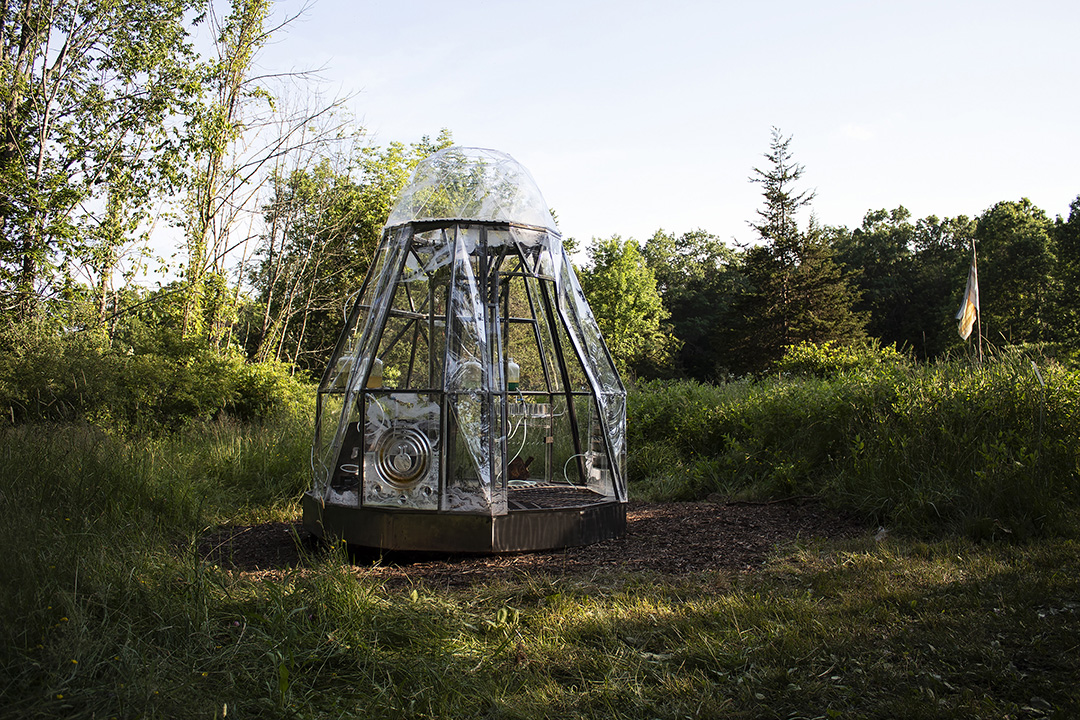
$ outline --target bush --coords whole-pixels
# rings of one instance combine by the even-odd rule
[[[998,355],[981,368],[959,361],[921,366],[879,364],[868,369],[844,371],[831,378],[803,375],[709,386],[691,382],[643,383],[632,389],[628,399],[628,468],[632,496],[656,499],[700,499],[712,493],[761,499],[814,494],[834,505],[854,510],[877,522],[899,523],[910,527],[954,529],[975,536],[1022,536],[1069,531],[1080,497],[1080,440],[1074,430],[1080,409],[1080,375],[1053,363],[1042,364],[1036,374],[1032,359],[1019,351]]]
[[[281,363],[250,364],[238,353],[223,354],[205,349],[187,348],[179,355],[114,350],[102,334],[87,332],[57,333],[26,324],[7,328],[0,338],[0,409],[12,423],[82,421],[123,431],[143,432],[178,428],[186,423],[228,415],[244,420],[269,419],[301,413],[312,394],[308,384],[295,377],[288,365]]]
[[[795,375],[830,378],[846,373],[871,371],[883,368],[907,367],[909,359],[893,345],[882,348],[876,339],[863,344],[840,345],[831,340],[823,343],[804,342],[787,347],[784,356],[777,362],[776,367],[780,372]]]

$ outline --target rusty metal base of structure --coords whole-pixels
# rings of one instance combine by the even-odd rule
[[[308,531],[321,539],[342,540],[351,545],[389,550],[458,553],[492,553],[546,550],[590,544],[623,535],[626,527],[626,504],[613,501],[591,501],[547,488],[531,488],[509,492],[510,513],[499,516],[476,515],[430,511],[352,507],[322,503],[318,497],[309,492],[302,497],[303,523]],[[560,500],[561,506],[549,507],[552,496]]]

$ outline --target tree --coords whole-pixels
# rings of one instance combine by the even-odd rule
[[[958,335],[955,317],[966,282],[971,258],[971,243],[975,229],[975,221],[965,216],[940,219],[934,215],[916,221],[914,228],[910,300],[905,333],[907,345],[924,358],[936,357],[950,349],[960,347],[962,341]]]
[[[1055,273],[1057,281],[1058,294],[1056,300],[1058,325],[1056,334],[1063,340],[1075,346],[1080,337],[1080,195],[1071,204],[1068,218],[1064,221],[1059,215],[1055,220],[1053,232],[1057,251],[1057,264]]]
[[[762,371],[781,357],[786,347],[802,342],[834,342],[845,344],[864,338],[865,317],[853,309],[859,297],[850,280],[834,259],[834,253],[822,230],[812,219],[806,232],[799,231],[796,214],[813,199],[813,192],[795,190],[794,184],[801,179],[804,167],[794,162],[790,149],[790,137],[786,138],[774,127],[769,151],[764,155],[771,165],[765,170],[755,168],[750,181],[763,186],[764,207],[758,211],[758,222],[750,222],[762,242],[745,250],[746,290],[736,301],[740,315],[738,371]]]
[[[286,359],[305,369],[318,371],[324,366],[340,331],[341,319],[350,297],[359,291],[393,205],[419,160],[453,143],[451,133],[444,129],[433,143],[427,136],[410,146],[395,142],[384,149],[372,146],[361,149],[355,158],[325,156],[297,166],[291,172],[275,174],[271,181],[273,195],[263,209],[265,231],[256,254],[257,266],[251,279],[263,308],[261,329],[254,334],[253,356],[258,359]],[[358,167],[356,179],[343,164],[350,161]]]
[[[325,101],[314,91],[291,98],[285,89],[274,87],[279,75],[254,75],[258,54],[274,33],[295,20],[296,14],[269,28],[271,0],[231,0],[230,14],[221,21],[210,8],[210,23],[216,32],[214,59],[202,67],[204,95],[189,123],[192,171],[189,177],[183,220],[187,256],[184,271],[187,288],[183,325],[185,336],[202,338],[210,348],[221,348],[234,318],[238,294],[218,291],[228,283],[230,254],[253,238],[254,233],[241,234],[238,221],[246,214],[254,224],[263,187],[271,177],[286,172],[291,157],[310,155],[317,158],[343,137],[348,121],[337,116],[347,98]],[[288,80],[311,79],[307,73],[288,75]]]
[[[979,256],[980,295],[983,333],[993,341],[999,337],[1008,343],[1039,341],[1050,339],[1049,317],[1053,311],[1055,256],[1051,232],[1052,224],[1044,212],[1025,197],[1018,201],[999,202],[977,218],[975,238]]]
[[[632,240],[624,241],[617,235],[607,239],[594,239],[588,250],[589,266],[579,271],[581,284],[614,360],[622,374],[653,374],[667,366],[675,342],[664,322],[668,316],[657,289],[655,275],[647,265],[636,242]]]
[[[784,138],[780,130],[774,126],[771,130],[772,136],[769,150],[764,156],[771,166],[765,171],[755,167],[749,181],[762,186],[765,203],[757,212],[759,221],[749,223],[764,243],[771,247],[773,252],[788,259],[798,251],[802,238],[797,224],[796,215],[800,209],[809,205],[815,196],[813,191],[796,192],[793,185],[801,179],[805,167],[794,162],[790,147],[791,137]]]
[[[887,345],[896,344],[903,345],[909,341],[910,310],[913,299],[913,248],[915,228],[910,221],[910,212],[901,205],[892,211],[880,210],[867,212],[860,227],[849,233],[844,230],[830,230],[837,261],[853,273],[853,281],[862,297],[855,310],[867,314],[867,332]]]
[[[188,40],[184,15],[198,4],[195,0],[53,0],[38,2],[0,3],[0,290],[3,314],[24,318],[35,314],[39,301],[70,289],[74,275],[83,272],[104,287],[133,228],[138,226],[153,195],[174,188],[181,140],[169,123],[189,108],[198,91],[193,73],[194,53]]]
[[[737,254],[717,237],[699,229],[677,236],[659,229],[641,249],[647,265],[655,275],[657,288],[668,311],[673,334],[677,340],[678,349],[674,357],[674,369],[679,373],[704,381],[712,380],[726,371],[731,363],[725,350],[731,345],[729,335],[736,323],[732,313],[731,301],[739,292],[744,280]]]

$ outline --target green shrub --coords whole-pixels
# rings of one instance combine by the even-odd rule
[[[755,498],[814,495],[880,522],[900,523],[910,527],[954,529],[975,536],[1019,537],[1069,529],[1080,498],[1078,479],[1080,441],[1075,430],[1080,408],[1080,375],[1052,362],[1036,366],[1028,355],[1015,351],[996,355],[982,367],[959,361],[920,366],[882,363],[825,377],[809,374],[709,386],[690,382],[643,383],[632,389],[628,398],[628,470],[632,496],[656,499],[701,499],[712,493]]]
[[[908,364],[908,358],[893,345],[882,348],[876,339],[863,344],[840,345],[831,340],[823,343],[804,342],[794,345],[788,346],[783,357],[777,362],[776,367],[780,372],[798,375],[830,378],[845,373],[870,371],[884,368],[903,367]]]
[[[91,332],[58,333],[28,324],[9,327],[0,337],[0,410],[11,423],[82,421],[123,431],[142,432],[173,429],[193,421],[210,419],[225,414],[244,420],[272,419],[301,413],[312,395],[308,384],[293,375],[289,366],[282,363],[249,363],[239,354],[184,347],[181,355],[128,351],[110,347],[103,334]]]

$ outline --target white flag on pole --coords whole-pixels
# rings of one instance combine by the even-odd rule
[[[956,316],[960,336],[965,340],[969,338],[976,320],[980,311],[977,267],[973,249],[973,255],[966,287],[961,306]]]

